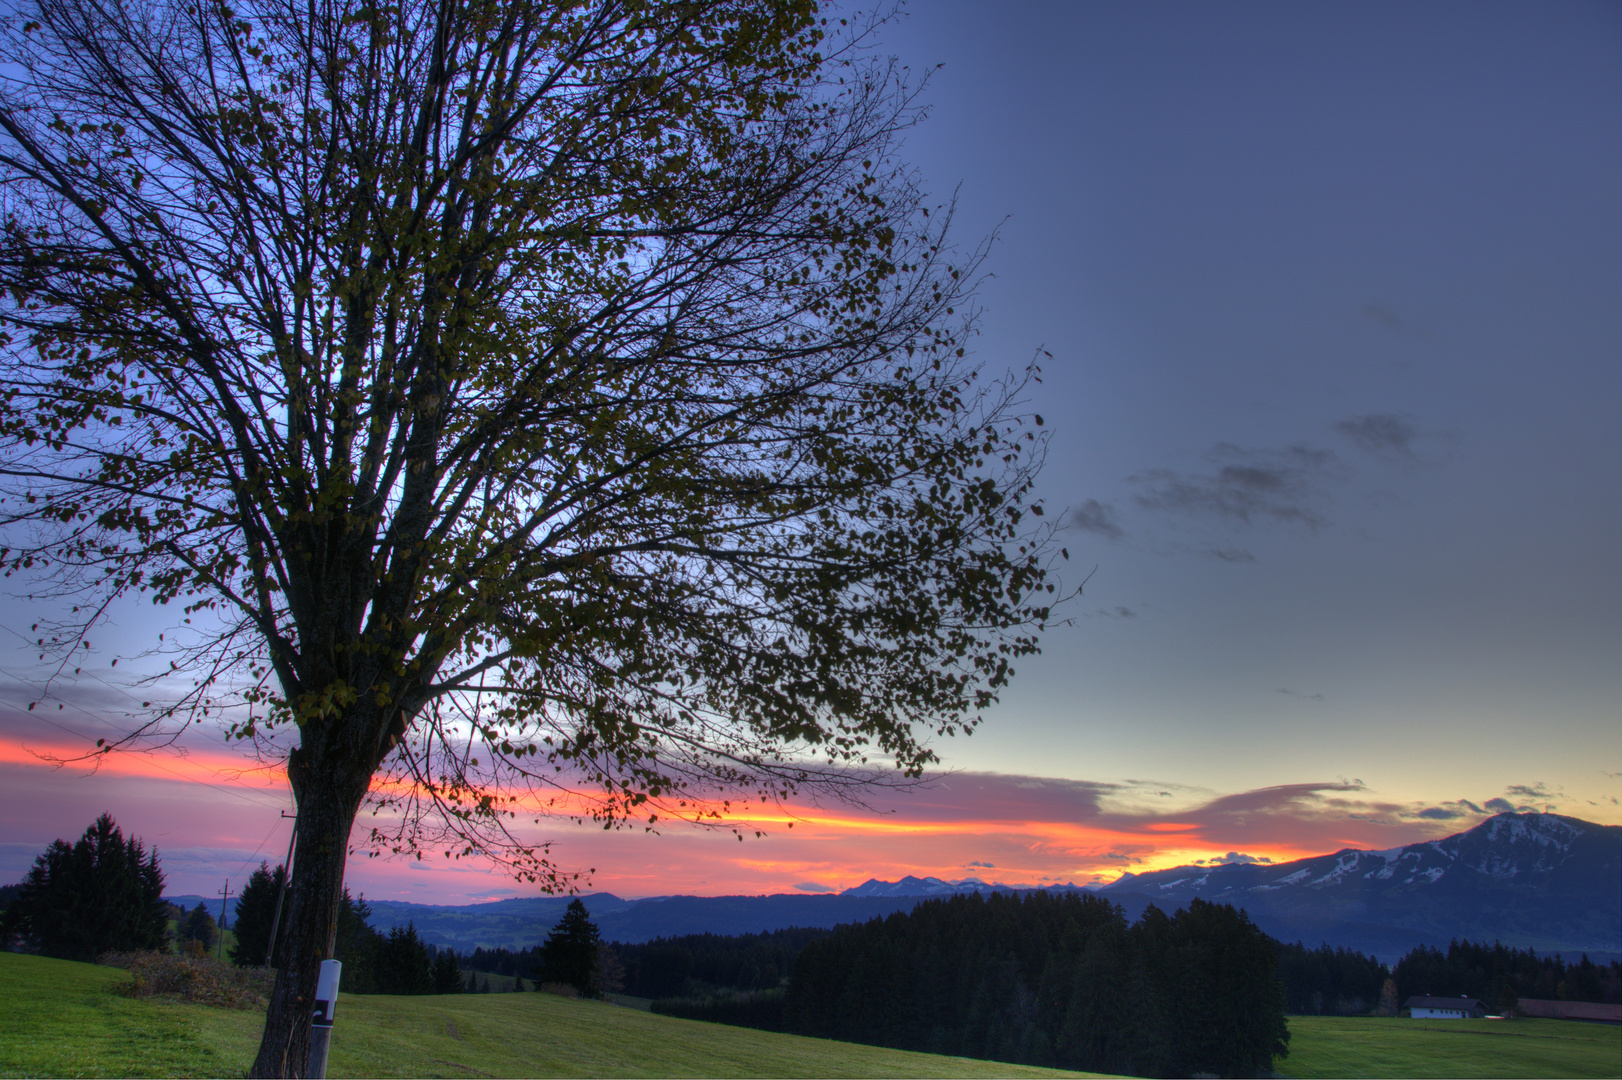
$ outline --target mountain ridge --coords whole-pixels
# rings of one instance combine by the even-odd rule
[[[1607,826],[1555,814],[1499,814],[1459,834],[1377,852],[1353,848],[1281,864],[1239,863],[1179,867],[1123,877],[1095,891],[1112,901],[1133,898],[1168,907],[1185,904],[1194,897],[1243,907],[1260,927],[1277,937],[1345,944],[1384,957],[1405,941],[1443,946],[1456,937],[1540,950],[1613,954],[1622,952],[1622,826]]]
[[[1418,945],[1446,946],[1453,938],[1501,942],[1515,947],[1599,958],[1622,958],[1622,826],[1601,825],[1560,814],[1500,814],[1452,836],[1375,852],[1353,848],[1285,863],[1226,863],[1184,866],[1124,876],[1104,886],[1087,889],[1072,884],[1021,885],[907,876],[894,883],[874,878],[836,894],[785,894],[707,897],[681,895],[628,899],[606,892],[581,895],[604,940],[630,944],[693,933],[744,934],[801,926],[827,927],[905,911],[926,900],[964,893],[1049,891],[1092,892],[1119,905],[1134,920],[1151,904],[1171,911],[1195,898],[1242,907],[1259,927],[1279,940],[1349,947],[1391,961]],[[393,900],[369,900],[379,930],[412,922],[427,942],[468,952],[477,946],[520,949],[540,943],[570,901],[569,896],[540,896],[458,905],[425,905]],[[194,904],[200,897],[171,897]]]

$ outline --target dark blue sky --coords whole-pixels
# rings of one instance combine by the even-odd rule
[[[1078,509],[1068,546],[1084,570],[1098,564],[1073,628],[1055,630],[978,737],[944,749],[955,764],[1090,779],[1145,777],[1216,790],[1344,776],[1413,800],[1485,799],[1540,781],[1566,811],[1614,820],[1622,753],[1622,422],[1622,8],[1613,3],[1029,3],[993,5],[936,1],[918,4],[881,38],[916,73],[930,69],[931,118],[909,138],[908,154],[935,193],[958,191],[960,234],[967,241],[1000,226],[977,355],[990,364],[1022,364],[1039,344],[1052,352],[1038,404],[1055,429],[1043,490],[1050,504]]]

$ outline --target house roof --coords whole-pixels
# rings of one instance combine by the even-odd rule
[[[1477,999],[1462,996],[1456,997],[1413,996],[1404,1004],[1403,1008],[1455,1009],[1468,1011],[1485,1009],[1482,1003]]]

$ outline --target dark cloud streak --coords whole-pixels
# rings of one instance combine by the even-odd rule
[[[1080,505],[1071,509],[1068,518],[1069,525],[1074,528],[1113,540],[1122,539],[1126,534],[1116,520],[1116,512],[1111,504],[1102,503],[1095,499],[1089,499]]]
[[[1419,436],[1419,431],[1407,416],[1395,414],[1369,414],[1354,416],[1334,424],[1332,428],[1368,454],[1388,460],[1397,459],[1414,460],[1413,444]]]
[[[1133,500],[1145,509],[1176,515],[1217,518],[1230,522],[1250,525],[1262,520],[1304,525],[1313,532],[1329,523],[1319,506],[1328,500],[1327,483],[1341,472],[1334,452],[1301,443],[1282,449],[1248,449],[1220,442],[1205,456],[1215,468],[1209,473],[1190,474],[1168,469],[1150,469],[1127,478],[1142,490]]]

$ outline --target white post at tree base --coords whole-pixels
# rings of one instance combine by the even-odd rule
[[[317,985],[315,1007],[310,1035],[310,1051],[306,1076],[315,1080],[325,1080],[329,1045],[341,972],[341,962],[334,960],[325,960],[321,964]]]

